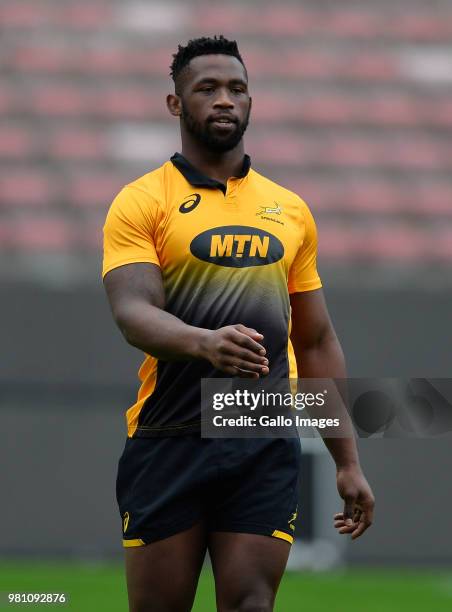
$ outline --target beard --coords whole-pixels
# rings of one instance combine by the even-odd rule
[[[251,106],[249,108],[246,116],[242,122],[239,121],[234,124],[234,130],[227,134],[220,134],[214,131],[213,123],[208,121],[204,124],[196,120],[182,102],[181,117],[187,131],[197,142],[211,152],[216,153],[224,153],[236,147],[241,140],[248,126],[250,116]]]

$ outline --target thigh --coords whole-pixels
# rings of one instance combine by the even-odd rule
[[[190,529],[159,541],[143,546],[127,548],[125,554],[127,584],[130,612],[189,612],[192,608],[199,576],[205,555],[207,544],[205,530],[200,522]]]
[[[224,444],[223,461],[219,483],[213,491],[209,516],[209,532],[244,533],[269,536],[292,543],[295,529],[294,522],[296,518],[299,495],[299,484],[301,461],[301,451],[298,439],[287,439],[259,440],[232,440],[228,445]]]
[[[287,561],[291,545],[286,541],[279,539],[260,535],[241,533],[211,532],[209,536],[208,545],[214,573],[218,612],[244,612],[249,611],[270,612],[273,608],[275,598]]]
[[[201,440],[194,437],[175,437],[150,439],[140,438],[127,440],[125,449],[119,462],[116,487],[117,499],[123,527],[123,545],[127,548],[147,545],[188,530],[203,519],[203,491],[207,489],[212,476],[212,468],[209,458],[209,447]]]

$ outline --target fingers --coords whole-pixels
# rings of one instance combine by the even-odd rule
[[[242,371],[249,372],[256,372],[260,375],[266,375],[269,373],[268,360],[265,356],[265,348],[260,344],[255,341],[249,336],[239,329],[250,329],[240,325],[237,325],[230,329],[226,337],[218,345],[218,350],[223,356],[222,360],[223,365],[236,368],[240,371],[238,375],[243,376]],[[244,377],[250,377],[246,373]],[[262,338],[262,334],[257,334]]]
[[[232,376],[239,376],[245,378],[259,378],[260,375],[265,376],[269,373],[269,367],[261,364],[252,363],[242,359],[225,355],[221,360],[216,367]]]
[[[225,366],[237,368],[239,370],[249,371],[264,375],[267,375],[269,371],[268,364],[268,360],[265,358],[261,358],[256,356],[251,352],[239,350],[232,348],[225,347],[224,354],[222,361]]]
[[[259,373],[255,372],[253,372],[236,368],[235,371],[235,375],[241,378],[250,378],[255,379],[259,378]]]
[[[345,525],[349,526],[353,525],[354,506],[355,502],[355,498],[352,496],[348,496],[344,498],[344,507],[343,518]]]
[[[350,533],[353,540],[361,536],[371,525],[373,521],[373,502],[368,504],[362,504],[362,506],[355,506],[353,513],[353,519],[351,520],[347,517],[346,517],[344,512],[334,514],[334,526],[340,534],[346,534]]]
[[[245,326],[241,324],[239,324],[235,325],[235,327],[238,331],[258,341],[264,340],[263,339],[263,335],[253,328],[250,328]]]
[[[245,378],[258,379],[259,377],[259,373],[245,370],[241,370],[236,368],[232,366],[225,366],[221,368],[221,370],[233,376],[238,376],[241,378]]]
[[[358,523],[356,529],[352,532],[351,539],[355,539],[361,536],[364,532],[372,523],[365,512],[362,512]]]
[[[352,539],[355,539],[361,536],[364,531],[368,529],[372,525],[373,519],[373,513],[375,501],[372,495],[367,495],[362,503],[362,509],[360,512],[358,520],[358,524],[356,528],[352,533]]]
[[[268,365],[268,359],[263,355],[257,354],[251,350],[238,346],[232,342],[228,343],[225,343],[224,352],[231,355],[244,361],[261,365]]]
[[[245,327],[244,325],[239,324],[234,326],[233,327],[233,333],[231,338],[234,342],[247,349],[250,350],[259,355],[266,355],[266,348],[260,343],[265,337],[254,329]]]
[[[266,351],[265,347],[258,341],[263,341],[263,335],[253,329],[240,324],[238,324],[219,329],[216,333],[215,342],[211,350],[213,355],[211,360],[215,367],[233,376],[238,376],[244,378],[258,378],[269,374],[269,362],[265,355]]]
[[[362,504],[363,511],[364,511],[367,519],[372,525],[374,512],[375,500],[373,496],[374,495],[370,495],[365,498],[365,499]]]
[[[335,521],[334,526],[338,531],[338,533],[343,534],[351,533],[356,529],[357,523],[350,522],[352,523],[346,525],[344,521]]]
[[[260,375],[267,376],[269,372],[268,366],[262,366],[258,364],[248,363],[242,360],[238,359],[232,359],[228,362],[228,366],[232,367],[236,370],[235,375],[241,376],[243,372],[255,374],[259,377]]]

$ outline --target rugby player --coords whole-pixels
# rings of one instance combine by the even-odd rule
[[[242,139],[250,118],[251,104],[247,72],[236,43],[221,37],[193,39],[175,53],[170,71],[176,88],[167,98],[168,111],[180,121],[182,148],[167,163],[125,186],[113,201],[105,222],[103,278],[114,318],[127,341],[147,355],[138,373],[141,383],[136,403],[127,411],[128,437],[118,466],[117,497],[122,520],[129,602],[131,612],[183,612],[191,610],[204,557],[209,550],[215,579],[217,608],[221,612],[265,612],[272,611],[276,593],[287,562],[297,509],[300,450],[299,439],[218,440],[200,437],[200,380],[204,377],[296,377],[297,373],[308,378],[345,378],[344,357],[326,308],[316,265],[316,227],[310,211],[300,197],[253,170]],[[362,472],[353,437],[324,440],[337,466],[337,487],[345,505],[333,518],[338,531],[358,538],[372,522],[373,494]]]

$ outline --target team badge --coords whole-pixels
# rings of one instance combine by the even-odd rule
[[[274,202],[275,206],[273,207],[260,206],[258,211],[255,215],[260,216],[272,214],[281,215],[282,213],[282,209],[280,205],[276,202]]]

